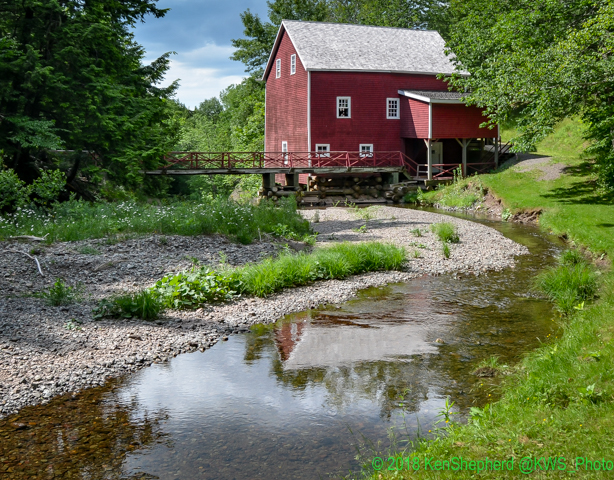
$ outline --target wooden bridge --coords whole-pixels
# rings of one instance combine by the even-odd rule
[[[398,183],[398,175],[403,174],[410,180],[444,180],[453,178],[453,172],[460,167],[464,176],[473,173],[484,173],[496,168],[499,156],[509,151],[509,145],[505,145],[495,151],[489,153],[477,163],[430,164],[419,164],[400,151],[370,152],[186,152],[171,152],[164,156],[165,163],[160,169],[143,172],[148,175],[207,175],[230,174],[260,174],[264,175],[279,174],[293,175],[306,174],[316,175],[339,174],[371,174],[384,173],[395,174]]]

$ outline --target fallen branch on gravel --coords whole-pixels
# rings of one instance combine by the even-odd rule
[[[9,237],[9,240],[20,240],[41,241],[45,241],[47,236],[48,236],[48,233],[43,236],[44,237],[40,237],[29,235],[25,235],[15,236]]]
[[[42,271],[40,264],[37,258],[25,252],[17,250],[8,249],[7,251],[9,252],[18,253],[25,255],[34,261],[41,276],[45,276],[43,272]]]

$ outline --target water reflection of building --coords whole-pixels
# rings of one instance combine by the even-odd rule
[[[337,322],[331,321],[331,315],[327,315],[327,321],[308,321],[305,317],[296,322],[282,324],[275,332],[275,342],[285,370],[294,369],[347,365],[358,362],[372,362],[398,359],[419,354],[435,352],[436,348],[426,340],[426,327],[422,322],[372,321],[368,324],[364,321],[348,321],[347,314]]]
[[[307,324],[306,320],[299,323],[283,323],[281,327],[275,330],[275,342],[282,361],[286,362],[289,358],[295,346],[299,343],[302,331]]]

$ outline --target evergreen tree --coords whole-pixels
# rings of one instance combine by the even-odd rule
[[[149,65],[143,65],[144,51],[134,40],[130,28],[150,15],[156,18],[163,17],[167,10],[156,8],[156,0],[124,0],[112,2],[104,0],[25,0],[18,2],[11,0],[0,0],[0,153],[6,166],[14,170],[22,180],[31,182],[40,175],[41,167],[56,166],[60,160],[65,164],[69,184],[85,169],[91,180],[100,179],[102,174],[130,186],[138,186],[144,179],[139,172],[144,166],[150,168],[158,164],[164,151],[169,149],[178,126],[176,121],[177,105],[169,100],[176,89],[175,83],[167,88],[156,87],[168,69],[169,54],[164,55]],[[73,152],[59,157],[53,156],[55,148]]]

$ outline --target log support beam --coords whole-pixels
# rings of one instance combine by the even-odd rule
[[[266,173],[262,174],[262,176],[263,180],[262,185],[264,189],[270,189],[274,187],[275,185],[275,173]]]
[[[299,175],[298,173],[294,173],[292,174],[285,174],[286,185],[289,186],[294,187],[298,187],[299,185]]]

